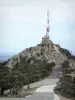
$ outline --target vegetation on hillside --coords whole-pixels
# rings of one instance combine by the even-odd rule
[[[69,50],[59,47],[60,52],[64,54],[68,57],[69,56],[71,56],[71,54]]]
[[[62,95],[66,97],[75,99],[75,70],[73,69],[72,68],[70,65],[69,61],[64,61],[62,65],[63,71],[61,75],[59,77],[60,80],[57,84],[57,85],[54,90],[55,90],[55,92]],[[72,63],[73,63],[73,62],[72,61]],[[74,65],[74,67],[75,67],[75,66]]]
[[[43,61],[42,62],[40,61],[33,58],[29,58],[27,61],[25,57],[21,58],[21,61],[16,63],[16,66],[15,64],[14,68],[11,69],[11,72],[8,67],[5,67],[5,62],[4,64],[0,64],[0,95],[3,95],[3,92],[8,89],[12,89],[11,93],[15,95],[17,95],[19,90],[25,85],[38,81],[49,75],[50,75],[51,71],[52,71],[52,67],[55,66],[55,63],[47,63]],[[31,64],[31,60],[32,60],[34,59],[34,63]]]

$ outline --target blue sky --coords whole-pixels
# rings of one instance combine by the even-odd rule
[[[60,46],[70,50],[71,52],[71,49],[74,54],[75,52],[74,44],[75,42],[75,7],[75,1],[73,0],[0,0],[0,53],[5,52],[15,53],[19,53],[20,52],[26,48],[33,46],[35,46],[41,42],[41,38],[45,35],[46,28],[47,22],[46,24],[47,14],[47,9],[51,10],[50,11],[50,39],[55,43],[60,44]]]

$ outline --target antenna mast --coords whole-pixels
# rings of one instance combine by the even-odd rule
[[[47,15],[47,24],[46,33],[46,37],[49,38],[50,27],[49,26],[49,20],[50,22],[49,18],[50,12],[49,14],[49,10],[48,8]]]

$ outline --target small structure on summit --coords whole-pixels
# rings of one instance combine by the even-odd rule
[[[46,34],[42,39],[42,44],[49,44],[50,42],[49,31],[50,31],[49,22],[49,14],[50,16],[49,11],[48,9],[47,14],[47,23]]]
[[[51,54],[53,50],[54,51],[55,50],[53,44],[53,43],[50,39],[49,35],[50,29],[49,24],[50,20],[49,22],[49,14],[50,16],[49,11],[48,9],[47,14],[47,22],[46,33],[44,37],[42,39],[41,46],[42,44],[41,49],[42,54]]]

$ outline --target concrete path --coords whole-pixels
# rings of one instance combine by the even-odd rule
[[[47,78],[47,79],[40,81],[40,84],[44,86],[41,86],[36,90],[34,94],[28,97],[27,96],[27,100],[60,100],[60,98],[55,94],[53,90],[56,85],[57,81],[59,80],[58,77],[59,73],[61,70],[60,66],[56,66],[58,67],[53,68],[52,74],[48,77]]]
[[[27,97],[27,100],[60,100],[60,98],[55,94],[54,94],[53,90],[55,86],[56,85],[49,85],[45,86],[42,86],[36,90],[34,94],[31,96]]]

